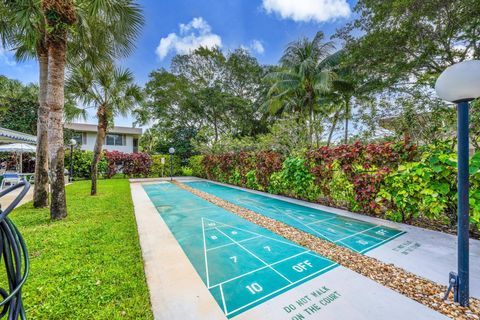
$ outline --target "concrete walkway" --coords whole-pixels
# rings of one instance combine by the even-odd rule
[[[344,267],[337,267],[238,315],[233,318],[238,320],[257,319],[340,319],[344,320],[405,319],[449,319],[444,316],[379,284]],[[131,183],[131,190],[149,290],[155,319],[226,319],[226,317],[172,234],[143,188],[141,183]]]
[[[5,209],[17,196],[20,192],[21,192],[22,188],[19,188],[1,198],[0,199],[0,205],[2,209]],[[18,205],[17,207],[22,205],[28,202],[33,200],[33,185],[32,185],[29,190],[28,192],[22,200]]]

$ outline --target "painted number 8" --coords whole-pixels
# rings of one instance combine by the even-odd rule
[[[255,294],[260,292],[264,290],[263,289],[259,284],[255,282],[250,285],[246,286],[246,287],[249,291],[251,294]]]

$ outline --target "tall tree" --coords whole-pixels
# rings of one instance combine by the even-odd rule
[[[324,36],[322,32],[318,32],[312,40],[306,38],[290,43],[285,50],[280,62],[282,67],[279,71],[273,72],[267,75],[266,80],[272,83],[271,87],[268,93],[268,105],[271,112],[276,113],[287,109],[300,110],[307,119],[310,142],[312,145],[314,137],[314,113],[320,97],[331,90],[332,82],[335,78],[335,73],[331,71],[323,61],[330,55],[334,47],[333,42],[324,42]]]
[[[39,111],[36,174],[34,205],[40,207],[47,205],[48,161],[47,149],[48,145],[47,130],[55,128],[58,123],[52,126],[48,125],[50,109],[47,103],[49,75],[63,76],[67,57],[74,64],[80,63],[94,64],[104,59],[128,54],[133,47],[133,42],[143,23],[141,11],[137,4],[130,0],[114,0],[110,1],[96,0],[18,0],[0,2],[0,38],[5,47],[15,49],[17,58],[22,59],[36,57],[39,62]],[[63,177],[56,174],[60,169],[61,162],[55,161],[59,168],[51,169],[54,185],[51,198],[55,200],[51,207],[52,218],[57,219],[66,215],[63,181]],[[62,91],[54,88],[63,85],[63,81],[52,79],[51,84],[52,101],[58,102],[53,114],[55,119],[59,120],[63,104],[61,99]],[[61,134],[58,128],[50,131],[59,139],[51,149],[59,150]],[[51,52],[57,63],[53,66],[54,72],[50,72]],[[57,157],[56,152],[49,152]],[[69,54],[65,55],[68,47]]]
[[[388,88],[413,84],[423,84],[432,85],[440,73],[448,66],[467,59],[480,59],[480,2],[476,0],[432,0],[428,1],[410,0],[359,0],[355,6],[356,19],[337,32],[337,37],[346,40],[346,47],[351,65],[359,67],[358,74],[376,82],[380,88]]]
[[[82,103],[86,106],[95,106],[98,121],[97,134],[91,168],[91,195],[97,195],[97,180],[98,164],[102,155],[102,147],[105,141],[108,128],[112,126],[114,117],[118,115],[126,116],[142,99],[142,91],[134,82],[134,76],[129,70],[125,70],[114,66],[113,63],[108,63],[103,66],[98,68],[91,68],[79,67],[74,69],[71,76],[67,81],[67,89],[73,95]]]
[[[179,146],[179,150],[186,150],[186,156],[190,151],[190,140],[200,131],[209,133],[207,140],[218,141],[222,135],[242,136],[257,135],[267,131],[268,118],[260,110],[265,85],[261,81],[266,69],[259,65],[256,59],[245,50],[237,49],[225,56],[218,48],[209,49],[205,48],[200,48],[188,54],[175,56],[172,61],[171,72],[162,69],[152,72],[145,88],[147,99],[140,109],[136,111],[136,116],[139,123],[153,123],[156,129],[156,133],[162,136],[161,149],[167,144]]]
[[[25,133],[36,135],[37,127],[38,91],[38,87],[33,84],[24,85],[20,82],[16,80],[11,80],[3,76],[0,76],[0,126]]]
[[[34,192],[33,204],[35,208],[48,207],[48,139],[47,135],[48,125],[48,116],[49,110],[46,103],[47,91],[48,55],[46,40],[46,31],[45,18],[38,2],[31,0],[19,0],[17,1],[3,1],[0,5],[1,16],[0,21],[0,37],[2,41],[2,45],[7,48],[14,48],[16,59],[21,60],[36,57],[38,61],[39,69],[39,81],[38,104],[37,139]]]
[[[67,215],[64,180],[64,154],[62,116],[64,104],[64,93],[66,58],[69,34],[77,34],[80,36],[76,40],[85,40],[87,43],[71,42],[71,48],[85,54],[95,64],[95,58],[101,58],[129,53],[133,46],[133,41],[143,23],[141,12],[137,4],[129,0],[113,0],[108,2],[101,0],[88,1],[84,0],[41,0],[41,7],[45,15],[47,26],[48,68],[47,103],[49,110],[49,126],[48,130],[51,180],[52,191],[51,214],[51,219],[61,219]],[[83,45],[91,49],[97,46],[97,52],[92,51],[80,51]],[[77,58],[82,54],[78,54],[73,56]]]

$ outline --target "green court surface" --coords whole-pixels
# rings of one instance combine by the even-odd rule
[[[359,253],[365,253],[405,233],[402,231],[342,216],[332,213],[253,193],[209,182],[200,181],[186,183],[187,185],[215,196],[268,217],[287,224],[306,232],[326,240],[348,248]]]
[[[142,186],[203,281],[227,317],[232,317],[284,292],[337,266],[337,264],[323,257],[258,226],[243,219],[238,216],[170,183],[151,184]]]

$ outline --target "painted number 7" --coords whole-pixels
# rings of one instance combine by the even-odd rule
[[[237,263],[237,256],[233,256],[229,258],[231,259],[234,263]]]
[[[271,247],[269,246],[265,246],[263,247],[266,251],[271,252]]]

